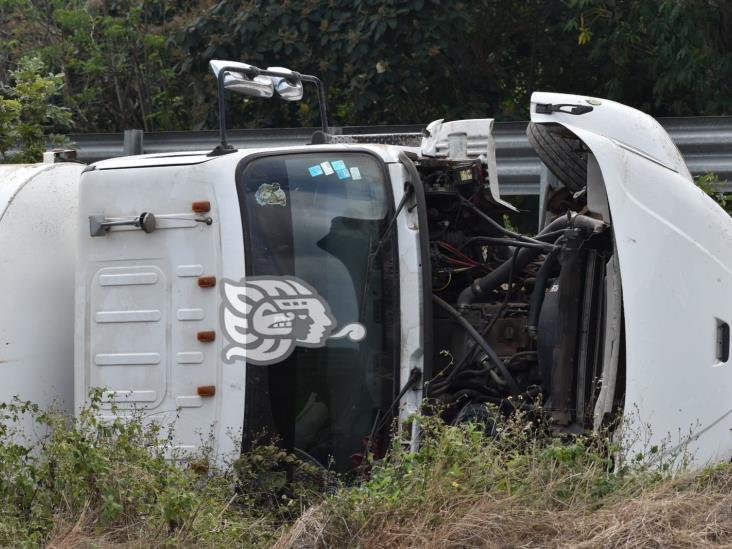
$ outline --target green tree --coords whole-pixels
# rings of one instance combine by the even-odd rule
[[[279,3],[262,0],[0,0],[0,82],[4,82],[22,57],[32,55],[41,58],[52,72],[64,74],[63,104],[71,110],[76,132],[115,131],[134,127],[151,130],[216,128],[217,124],[216,86],[206,67],[211,58],[243,60],[260,66],[285,66],[322,77],[327,89],[334,124],[424,123],[433,119],[494,116],[503,119],[526,119],[530,95],[533,90],[569,92],[612,98],[658,116],[731,113],[732,109],[732,3],[720,0],[479,0],[446,3],[435,0],[285,0]],[[300,104],[229,97],[231,127],[317,125],[316,95],[310,92]]]
[[[185,86],[177,80],[174,67],[178,59],[175,44],[166,37],[185,21],[186,6],[193,3],[158,0],[69,0],[0,0],[0,41],[6,45],[7,64],[30,52],[41,59],[55,71],[65,75],[64,103],[72,112],[78,131],[118,131],[128,128],[141,128],[147,130],[179,128],[186,123],[180,116],[187,111],[182,94]],[[0,67],[0,82],[4,79]]]
[[[68,108],[54,104],[54,100],[59,96],[63,87],[63,75],[50,73],[46,74],[43,62],[37,58],[28,58],[21,61],[20,65],[9,74],[12,85],[0,88],[0,156],[3,162],[39,162],[48,143],[60,145],[65,144],[66,137],[52,133],[61,129],[68,129],[71,125],[71,114]]]
[[[214,82],[204,77],[209,58],[240,59],[260,66],[281,65],[320,76],[327,86],[335,124],[419,123],[442,117],[450,118],[498,115],[513,118],[525,118],[530,92],[537,87],[557,88],[577,72],[577,67],[563,62],[577,49],[564,27],[570,14],[559,1],[556,9],[546,9],[547,2],[537,0],[500,2],[482,0],[446,4],[435,0],[398,1],[394,0],[332,0],[328,2],[293,0],[277,3],[255,0],[238,3],[219,0],[175,38],[187,53],[180,67],[181,74],[199,75],[190,79],[198,104],[207,105],[207,124],[215,124]],[[231,122],[238,126],[315,124],[318,118],[312,93],[304,105],[292,106],[246,100]]]
[[[567,22],[566,29],[577,32],[578,50],[592,68],[577,88],[583,92],[618,100],[659,116],[724,114],[732,112],[732,3],[727,0],[570,0],[569,5],[575,13]]]

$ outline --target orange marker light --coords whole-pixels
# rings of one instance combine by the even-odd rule
[[[209,201],[196,201],[192,203],[192,211],[196,213],[206,213],[210,211],[211,207]]]
[[[198,396],[205,397],[213,397],[215,394],[215,386],[213,385],[208,385],[204,386],[201,386],[197,387],[197,392]]]
[[[204,343],[213,342],[215,339],[215,332],[213,331],[201,331],[197,333],[197,338],[199,342],[206,342]]]
[[[198,278],[198,286],[202,288],[210,288],[216,285],[216,276],[202,276]]]

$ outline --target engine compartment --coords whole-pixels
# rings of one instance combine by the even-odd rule
[[[619,287],[613,277],[614,247],[608,210],[588,207],[587,188],[561,184],[546,196],[547,220],[534,236],[522,235],[511,227],[505,206],[492,200],[486,168],[480,159],[421,158],[415,163],[425,190],[429,234],[433,300],[433,376],[426,384],[426,396],[444,406],[446,420],[456,423],[486,416],[484,403],[492,403],[505,415],[519,408],[534,408],[538,404],[550,415],[552,428],[560,432],[578,432],[606,425],[622,400],[622,391],[613,391],[610,406],[599,400],[605,363],[605,341],[608,328],[608,293]],[[622,366],[614,374],[622,378]]]

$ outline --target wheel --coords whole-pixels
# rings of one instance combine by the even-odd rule
[[[471,403],[464,406],[453,420],[451,424],[455,426],[466,423],[473,423],[483,425],[485,436],[490,437],[495,436],[496,428],[496,423],[494,415],[484,404]]]
[[[581,141],[573,135],[566,135],[567,132],[562,132],[563,128],[529,122],[526,133],[530,144],[545,165],[564,185],[572,194],[576,193],[586,186],[587,172],[587,154],[581,150]]]

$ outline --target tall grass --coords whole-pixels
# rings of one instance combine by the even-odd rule
[[[141,422],[139,417],[108,422],[100,420],[100,400],[98,392],[76,419],[41,410],[31,404],[18,402],[1,405],[0,444],[0,546],[11,547],[52,545],[70,547],[87,544],[151,547],[159,546],[262,547],[272,544],[282,526],[289,523],[317,498],[322,474],[272,445],[260,445],[224,469],[218,469],[209,461],[206,449],[184,460],[170,459],[172,439],[165,426]],[[32,417],[38,430],[47,434],[37,441],[26,441],[17,428],[20,418]],[[287,469],[295,471],[294,483],[284,482]]]
[[[422,432],[420,451],[409,453],[397,439],[386,457],[363,470],[360,481],[346,483],[301,461],[272,444],[259,444],[225,468],[215,467],[206,448],[188,459],[170,459],[171,436],[164,426],[143,423],[137,418],[101,422],[98,394],[76,418],[66,418],[22,402],[0,406],[0,545],[16,547],[332,547],[584,547],[711,546],[732,542],[732,469],[725,464],[696,474],[675,474],[636,462],[620,466],[612,459],[618,447],[605,436],[553,436],[539,414],[520,413],[498,422],[494,433],[487,437],[484,424],[444,425],[436,415],[417,416]],[[46,434],[37,442],[23,442],[15,428],[20,418],[30,415]]]
[[[507,420],[499,420],[494,436],[486,436],[484,425],[470,423],[455,427],[446,425],[437,417],[420,417],[422,440],[420,452],[410,453],[396,444],[387,459],[375,466],[369,479],[324,501],[317,511],[302,518],[280,545],[297,544],[342,547],[457,545],[481,545],[502,539],[501,547],[524,543],[534,535],[531,516],[541,513],[589,513],[613,503],[637,496],[667,478],[667,473],[640,465],[615,466],[613,457],[618,448],[609,438],[601,436],[569,436],[561,439],[550,434],[545,422],[520,411]],[[551,524],[546,535],[554,531]]]

